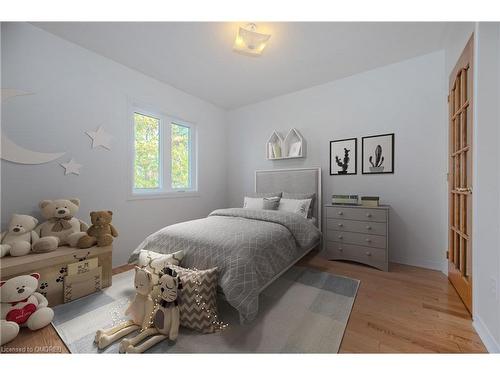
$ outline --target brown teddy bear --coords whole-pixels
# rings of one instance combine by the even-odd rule
[[[90,215],[92,224],[88,230],[86,235],[79,239],[77,246],[79,248],[89,248],[97,244],[97,246],[102,247],[111,245],[113,241],[113,237],[118,237],[118,232],[111,223],[113,214],[112,211],[98,211],[90,213]]]

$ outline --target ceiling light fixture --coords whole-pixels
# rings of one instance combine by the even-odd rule
[[[233,47],[234,51],[252,56],[260,56],[265,48],[267,43],[271,36],[270,34],[264,34],[256,32],[257,27],[254,23],[250,23],[244,27],[240,27],[237,34]]]

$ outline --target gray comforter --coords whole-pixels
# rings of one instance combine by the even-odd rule
[[[258,294],[269,281],[319,242],[321,233],[311,222],[296,214],[278,211],[232,208],[215,210],[206,218],[170,225],[147,237],[130,256],[129,263],[136,262],[141,248],[166,254],[184,250],[185,255],[181,263],[183,267],[203,269],[218,267],[219,275],[219,284],[228,302],[239,311],[241,322],[253,321],[258,311]]]

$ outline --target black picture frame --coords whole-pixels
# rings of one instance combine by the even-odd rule
[[[348,138],[344,139],[334,140],[330,141],[330,175],[334,176],[355,175],[357,174],[357,138]],[[351,155],[350,159],[354,161],[354,172],[341,173],[334,173],[333,168],[334,162],[333,157],[337,155],[333,155],[333,151],[335,143],[339,143],[340,142],[353,142],[354,148],[354,158],[353,160]]]
[[[395,133],[385,133],[387,134],[382,134],[362,137],[361,154],[361,172],[366,175],[373,174],[394,174],[395,158]],[[389,149],[391,153],[391,164],[390,162],[391,169],[379,170],[380,166],[378,167],[370,167],[365,161],[365,139],[381,138],[385,137],[391,137],[391,145]]]

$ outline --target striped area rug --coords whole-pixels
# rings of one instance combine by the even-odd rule
[[[240,326],[237,312],[224,302],[219,300],[219,316],[230,326],[225,331],[209,334],[201,334],[188,329],[181,328],[179,336],[175,343],[164,341],[147,351],[153,353],[334,353],[338,352],[359,285],[359,281],[303,267],[293,267],[261,293],[259,318],[249,324]],[[113,276],[113,285],[106,290],[54,308],[55,316],[52,324],[72,353],[118,353],[118,342],[100,352],[93,342],[96,329],[111,327],[124,319],[123,312],[134,293],[133,286],[134,271],[129,271]]]

